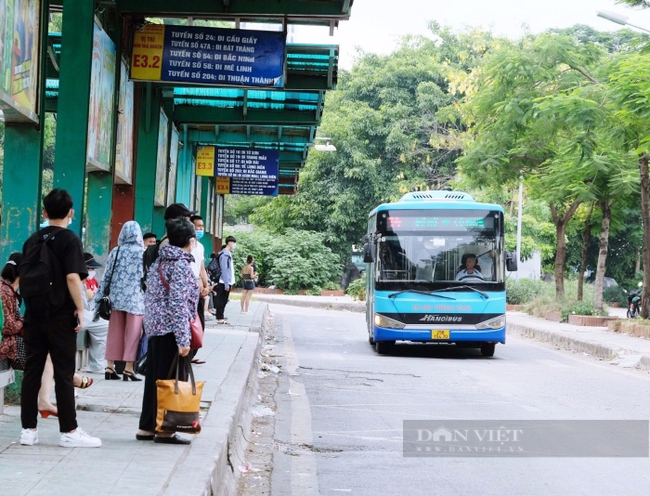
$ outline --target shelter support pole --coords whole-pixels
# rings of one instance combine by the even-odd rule
[[[42,206],[41,202],[43,153],[45,117],[44,105],[45,95],[45,78],[41,78],[38,86],[39,116],[39,125],[23,123],[5,122],[4,156],[2,198],[0,209],[2,220],[0,227],[0,260],[7,260],[12,251],[22,251],[22,246],[25,240],[39,228]],[[39,34],[33,38],[40,40],[40,72],[44,73],[46,65],[45,54],[47,50],[47,22],[41,22]],[[45,19],[49,8],[49,2],[43,0],[39,15],[40,19]]]
[[[136,89],[135,105],[137,106],[136,115],[146,117],[137,119],[135,126],[138,132],[135,159],[136,163],[135,172],[135,219],[141,226],[143,232],[153,231],[160,239],[164,232],[164,223],[160,231],[160,222],[155,223],[159,230],[156,232],[154,225],[154,200],[156,184],[156,177],[157,155],[161,99],[159,91],[152,90],[149,82]]]
[[[75,215],[70,228],[78,234],[82,234],[81,216],[84,210],[85,199],[84,190],[85,185],[91,73],[94,21],[94,3],[83,0],[63,0],[62,40],[57,119],[57,136],[55,148],[54,187],[63,188],[69,192],[74,202]]]
[[[10,253],[14,251],[22,251],[22,246],[25,240],[39,228],[40,218],[42,207],[40,194],[42,174],[41,170],[43,139],[41,131],[37,130],[34,124],[5,123],[4,165],[2,199],[2,220],[0,240],[0,245],[2,260],[6,261]]]

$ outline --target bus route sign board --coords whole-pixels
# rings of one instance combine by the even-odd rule
[[[286,34],[279,32],[149,24],[134,34],[131,64],[131,79],[160,82],[263,87],[284,87],[284,65],[286,42]]]
[[[216,170],[217,182],[223,185],[221,192],[224,192],[226,182],[219,178],[230,178],[228,193],[232,194],[278,196],[279,151],[266,149],[226,148],[216,147]]]

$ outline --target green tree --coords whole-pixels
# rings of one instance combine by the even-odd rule
[[[615,129],[620,133],[630,151],[635,154],[638,160],[641,197],[641,211],[643,230],[643,268],[645,285],[643,290],[642,303],[642,316],[647,319],[650,314],[650,291],[647,283],[650,279],[650,188],[649,154],[648,145],[650,141],[650,83],[647,76],[650,72],[650,56],[641,53],[618,58],[612,69],[610,79],[610,95],[613,101],[617,106],[616,116],[621,124]]]
[[[257,209],[251,216],[253,222],[281,232],[288,227],[325,232],[328,246],[343,257],[348,257],[351,244],[358,244],[367,228],[367,214],[379,203],[396,200],[406,192],[432,188],[442,189],[448,187],[456,172],[454,161],[461,151],[450,130],[457,126],[457,122],[442,122],[438,115],[440,110],[462,96],[463,74],[476,65],[495,42],[489,33],[474,31],[456,34],[433,23],[431,28],[436,40],[420,37],[405,37],[392,55],[363,54],[350,72],[342,71],[337,91],[328,93],[320,134],[331,137],[337,148],[337,153],[311,152],[305,169],[301,171],[298,195],[289,198],[281,197]]]

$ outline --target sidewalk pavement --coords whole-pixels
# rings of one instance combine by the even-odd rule
[[[507,312],[507,332],[511,334],[515,333],[577,352],[588,354],[625,368],[638,368],[650,370],[650,340],[608,330],[607,327],[589,327],[558,323],[535,317],[519,312]],[[337,297],[255,294],[254,299],[270,303],[354,311],[365,312],[365,302],[355,301],[350,296]],[[626,308],[611,308],[609,314],[623,319],[626,315]]]
[[[140,496],[155,495],[218,495],[235,493],[239,466],[245,465],[243,458],[246,443],[243,436],[249,430],[252,405],[257,401],[257,367],[263,331],[269,317],[268,304],[252,301],[249,314],[240,314],[239,301],[231,301],[225,310],[229,325],[218,325],[214,319],[207,321],[203,347],[196,356],[207,361],[203,364],[194,366],[196,380],[206,380],[202,397],[202,431],[189,446],[175,446],[135,440],[142,400],[143,382],[106,381],[102,374],[87,374],[96,381],[89,389],[77,390],[77,417],[79,425],[90,434],[102,439],[102,448],[59,448],[59,429],[57,418],[38,419],[40,445],[22,447],[19,443],[21,427],[19,406],[8,406],[0,417],[0,494],[7,496],[39,495],[56,496],[136,494]]]

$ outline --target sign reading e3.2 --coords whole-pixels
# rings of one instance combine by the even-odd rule
[[[141,31],[135,33],[132,53],[131,68],[131,78],[145,80],[161,80],[163,50],[165,29],[164,25],[147,24]]]

